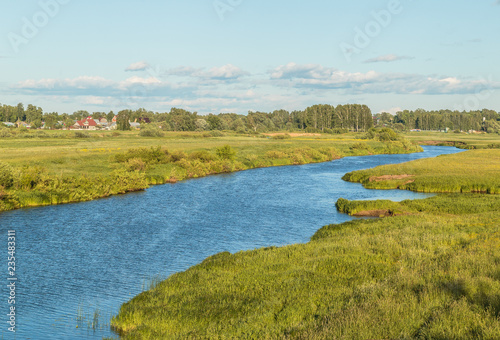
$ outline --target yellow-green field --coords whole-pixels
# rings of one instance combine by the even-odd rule
[[[364,134],[326,135],[299,134],[295,137],[283,134],[277,136],[224,134],[219,132],[168,133],[162,137],[143,137],[137,132],[111,132],[31,131],[0,139],[0,211],[31,206],[77,202],[144,189],[153,184],[159,184],[220,173],[244,170],[251,168],[322,162],[346,156],[386,153],[403,153],[416,152],[422,150],[401,137],[386,142],[376,139],[361,139]]]

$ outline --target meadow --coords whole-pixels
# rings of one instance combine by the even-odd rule
[[[167,132],[155,137],[145,136],[137,131],[120,132],[102,131],[87,132],[81,131],[21,131],[4,129],[0,137],[0,211],[26,207],[85,201],[144,189],[151,185],[173,183],[182,180],[261,167],[292,165],[328,161],[346,156],[388,153],[406,153],[422,151],[420,147],[398,136],[390,140],[380,140],[381,132],[375,132],[368,138],[362,134],[299,134],[293,137],[285,133],[273,135],[241,135],[217,131],[207,132]]]
[[[500,197],[492,194],[453,193],[441,194],[431,198],[397,203],[389,201],[350,201],[339,198],[336,208],[350,214],[371,210],[391,212],[384,218],[357,219],[343,224],[326,226],[317,231],[309,243],[214,255],[184,272],[175,274],[122,306],[112,325],[124,339],[190,338],[299,339],[498,339],[500,332],[500,251]],[[424,183],[429,191],[439,191],[441,182],[451,178],[461,187],[495,187],[500,179],[499,150],[475,150],[459,154],[442,156],[432,160],[418,161],[371,170],[375,175],[384,174],[390,176],[410,173],[415,183]],[[467,171],[446,172],[441,170],[468,159]],[[423,168],[435,176],[430,182]]]

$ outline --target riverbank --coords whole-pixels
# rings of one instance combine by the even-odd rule
[[[142,137],[136,132],[119,133],[115,132],[76,133],[70,132],[29,132],[21,138],[5,138],[1,140],[0,171],[0,212],[20,208],[87,201],[145,189],[151,185],[171,183],[187,179],[264,167],[324,162],[348,156],[391,153],[409,153],[422,151],[420,147],[409,142],[401,136],[389,135],[382,130],[369,136],[362,134],[329,135],[292,137],[285,134],[274,136],[258,135],[254,136],[226,135],[219,133],[169,133],[163,137]]]
[[[364,202],[363,209],[393,210],[392,218],[360,220],[322,227],[307,243],[278,248],[274,247],[242,252],[217,254],[184,272],[173,275],[148,292],[144,292],[122,306],[119,315],[111,322],[124,338],[305,338],[309,339],[336,338],[474,338],[495,339],[500,332],[499,312],[500,282],[497,269],[500,256],[500,225],[499,221],[500,199],[499,195],[469,194],[439,195],[425,200],[398,202],[384,201]],[[424,181],[430,187],[450,177],[446,172],[438,172],[457,156],[470,157],[468,153],[442,156],[425,165],[435,174],[436,181]],[[484,174],[491,170],[489,163],[471,162],[468,177],[454,176],[457,182],[467,180],[467,185],[482,186]],[[400,165],[395,165],[384,175],[397,176]],[[418,182],[425,173],[415,171],[413,179]],[[404,164],[407,172],[421,161]],[[500,159],[499,151],[492,151],[488,158]],[[345,206],[362,204],[338,200]],[[500,170],[494,165],[493,182]]]

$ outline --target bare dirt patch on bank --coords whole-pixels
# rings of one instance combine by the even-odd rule
[[[410,178],[414,177],[414,175],[409,175],[405,174],[403,175],[392,175],[374,176],[369,178],[369,182],[377,182],[391,180],[399,180],[403,179]],[[414,180],[410,181],[413,182],[413,181]]]

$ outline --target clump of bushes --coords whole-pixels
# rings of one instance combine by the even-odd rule
[[[13,185],[14,177],[14,172],[11,166],[8,164],[1,162],[0,163],[0,186],[4,187],[5,188],[9,188]]]
[[[147,147],[135,148],[130,149],[125,153],[115,155],[115,161],[121,163],[125,163],[132,159],[140,159],[146,164],[162,164],[169,163],[171,159],[168,150],[164,150],[160,146],[156,147],[145,148]]]
[[[127,161],[125,165],[127,170],[130,171],[142,171],[146,170],[147,166],[145,162],[140,158],[132,158]]]
[[[216,154],[220,159],[233,161],[236,155],[236,151],[231,148],[232,147],[228,145],[224,145],[224,146],[217,148],[216,149]]]
[[[140,136],[145,137],[164,137],[165,135],[160,129],[153,126],[144,126],[146,127],[142,128],[139,134]]]
[[[217,130],[212,130],[214,131],[210,131],[210,133],[209,133],[211,137],[223,137],[224,135],[223,133]]]
[[[291,136],[288,134],[279,134],[281,135],[276,135],[271,138],[273,139],[280,140],[291,139]]]
[[[74,137],[77,138],[90,138],[91,136],[88,132],[80,131],[75,131],[74,133]]]
[[[362,138],[362,139],[366,139],[382,141],[382,142],[389,141],[397,141],[401,139],[400,135],[396,132],[389,128],[385,127],[381,129],[379,129],[371,128]]]
[[[208,162],[212,161],[216,159],[215,155],[214,155],[206,150],[202,150],[200,151],[195,151],[191,153],[188,157],[191,160],[199,160],[203,162]]]

